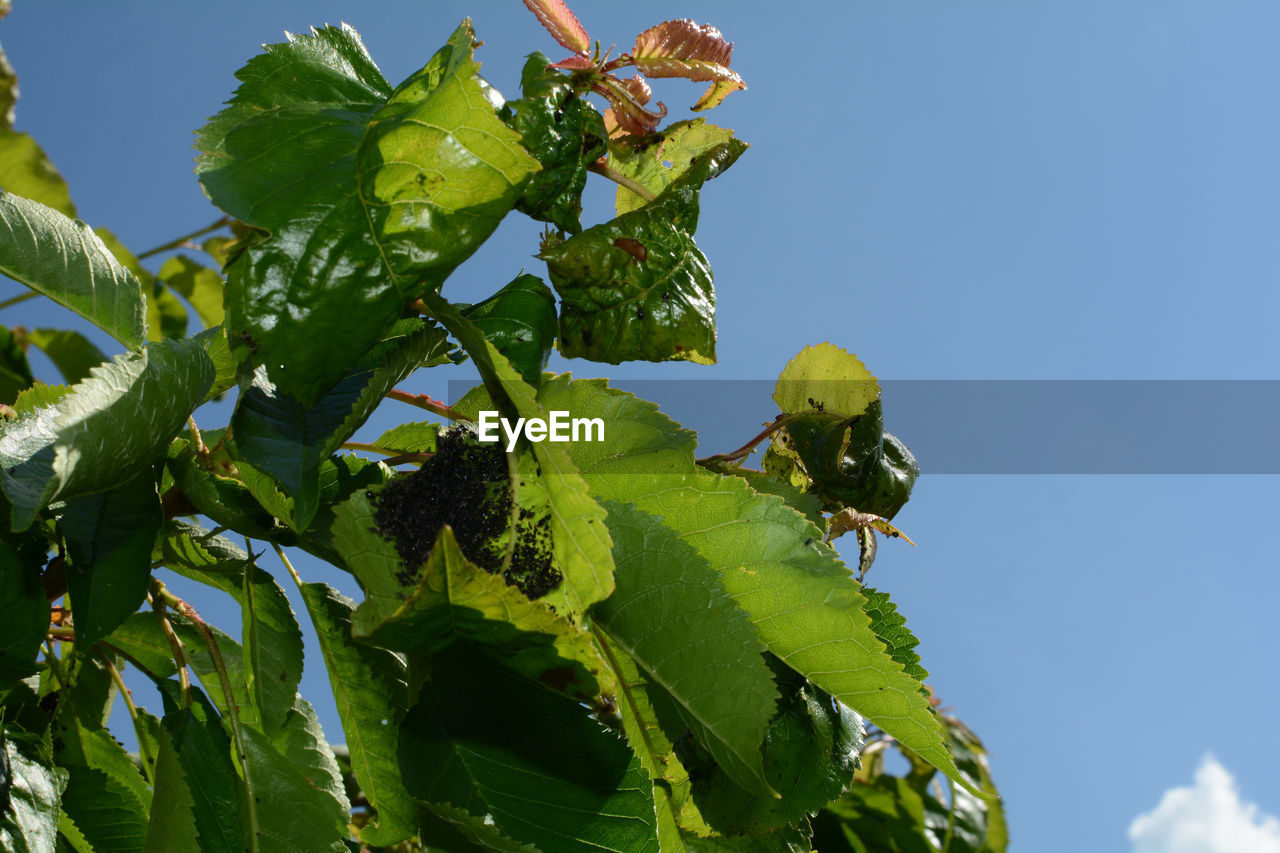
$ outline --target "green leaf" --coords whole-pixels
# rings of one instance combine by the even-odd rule
[[[14,507],[12,523],[15,530],[25,529],[40,510],[56,499],[66,499],[107,489],[143,470],[158,456],[205,394],[213,378],[213,365],[197,343],[175,341],[152,344],[142,351],[119,356],[113,362],[97,368],[54,407],[0,425],[0,481]]]
[[[880,389],[876,379],[856,356],[829,342],[806,347],[785,366],[776,383],[773,398],[783,413],[797,413],[811,410],[844,415],[847,419],[859,416],[880,397]]]
[[[495,113],[493,92],[477,75],[472,27],[466,21],[434,57],[393,92],[352,28],[326,27],[269,47],[236,74],[242,82],[228,106],[198,134],[200,180],[216,205],[263,232],[228,269],[227,312],[231,341],[244,344],[253,363],[266,365],[273,384],[310,406],[345,373],[345,368],[387,333],[407,305],[427,290],[433,290],[488,237],[517,200],[527,177],[540,167]]]
[[[373,821],[361,829],[361,840],[374,846],[390,846],[416,834],[418,807],[402,783],[397,762],[397,745],[401,721],[409,705],[405,663],[392,652],[354,642],[350,633],[354,603],[322,582],[302,585],[301,592],[315,628],[350,753],[352,769],[376,815]]]
[[[813,411],[797,415],[782,429],[774,433],[763,461],[764,469],[782,480],[809,491],[822,499],[825,508],[835,511],[847,507],[889,519],[895,515],[907,501],[919,473],[919,466],[909,449],[897,438],[883,430],[882,403],[875,399],[864,413],[851,419],[842,414]]]
[[[864,609],[871,621],[871,628],[886,647],[894,660],[901,664],[906,673],[922,683],[922,690],[929,694],[923,683],[929,673],[920,664],[921,657],[914,651],[919,641],[906,626],[906,619],[897,611],[897,607],[890,599],[889,594],[864,585],[862,592],[866,599]]]
[[[678,703],[699,740],[739,785],[771,799],[773,794],[763,766],[761,748],[778,695],[762,655],[763,650],[747,617],[731,600],[708,563],[657,518],[620,503],[606,502],[609,530],[614,542],[616,591],[592,609],[593,618],[638,665]]]
[[[76,384],[89,377],[92,369],[107,361],[107,357],[97,347],[83,335],[75,331],[44,328],[38,328],[27,333],[26,339],[45,353],[59,370],[68,384]]]
[[[11,405],[15,402],[20,392],[31,386],[35,381],[19,337],[6,327],[0,325],[0,403]]]
[[[0,129],[0,188],[53,209],[70,218],[76,218],[76,210],[70,196],[66,182],[38,143],[30,135],[7,129]]]
[[[143,850],[147,853],[240,853],[239,848],[216,844],[218,840],[198,836],[195,820],[196,795],[193,791],[193,779],[188,776],[179,757],[174,738],[162,728],[156,740],[157,750],[154,791],[147,834]]]
[[[28,544],[16,546],[0,537],[0,693],[16,681],[36,673],[35,661],[49,625],[51,612],[41,575],[45,554],[40,547]]]
[[[708,150],[657,198],[644,207],[587,230],[558,245],[544,249],[540,256],[547,262],[551,280],[562,300],[560,344],[563,355],[613,363],[632,360],[690,360],[700,363],[715,363],[714,293],[710,265],[693,240],[699,214],[698,194],[702,184],[729,167],[747,146],[735,139]]]
[[[415,318],[398,322],[387,338],[371,349],[354,369],[310,408],[271,383],[268,370],[257,369],[249,386],[243,388],[231,423],[238,456],[275,478],[295,503],[292,518],[285,519],[298,531],[307,528],[319,506],[319,470],[324,461],[366,421],[388,391],[444,346],[445,336],[439,328]]]
[[[708,754],[679,741],[676,748],[694,780],[691,789],[701,815],[714,827],[727,835],[759,833],[801,823],[807,814],[815,812],[840,794],[852,780],[863,743],[862,721],[857,714],[774,659],[773,664],[784,697],[776,716],[770,721],[764,748],[765,777],[781,797],[764,796],[745,790],[721,767],[711,762]]]
[[[231,745],[214,708],[205,695],[195,687],[191,688],[192,703],[180,708],[177,683],[168,680],[160,685],[165,707],[163,724],[187,790],[180,793],[179,801],[184,803],[189,795],[192,820],[201,853],[240,853],[244,850],[238,794],[241,786],[231,755]],[[172,784],[179,784],[179,779],[174,775],[166,777]]]
[[[658,195],[686,171],[697,157],[732,139],[734,134],[732,130],[707,124],[703,118],[672,123],[659,133],[642,137],[624,136],[610,142],[609,163],[614,170]],[[620,185],[616,193],[615,207],[619,215],[642,207],[648,202],[639,195]]]
[[[345,843],[350,806],[342,792],[340,775],[328,745],[324,740],[309,705],[299,699],[302,710],[292,711],[285,727],[274,741],[252,728],[244,728],[246,761],[250,768],[253,781],[250,794],[255,797],[257,814],[257,849],[282,853],[349,853]]]
[[[97,742],[96,755],[86,755],[86,762],[69,765],[69,781],[61,799],[61,808],[95,850],[125,853],[141,853],[145,842],[151,794],[128,755],[103,731],[81,733],[88,742]],[[104,744],[114,747],[109,752]],[[101,761],[107,755],[111,756],[109,760]]]
[[[70,392],[71,388],[65,385],[51,385],[37,384],[21,391],[13,404],[14,411],[21,415],[33,414],[39,409],[50,406],[55,406]]]
[[[418,798],[492,816],[493,825],[507,837],[558,852],[613,850],[658,851],[651,786],[646,773],[624,743],[590,717],[576,702],[519,677],[482,657],[465,655],[461,649],[432,661],[431,677],[401,728],[400,762],[406,785]]]
[[[262,729],[269,733],[283,725],[286,717],[292,711],[303,668],[303,645],[302,634],[284,591],[268,572],[258,567],[248,554],[223,537],[211,536],[203,528],[182,522],[172,522],[157,544],[156,559],[175,572],[221,590],[237,601],[241,608],[243,650],[249,666],[245,675],[253,703],[260,712]]]
[[[429,803],[424,805],[419,836],[420,843],[429,850],[446,850],[452,853],[483,853],[488,850],[500,853],[541,853],[536,847],[509,839],[490,824],[485,818],[472,815],[463,809],[437,803]]]
[[[289,545],[296,544],[296,535],[262,507],[246,487],[242,480],[227,476],[230,460],[202,461],[187,439],[175,439],[168,448],[166,461],[176,487],[197,511],[219,524],[249,537]]]
[[[0,190],[0,272],[71,309],[127,346],[140,347],[146,340],[142,286],[138,279],[116,260],[100,238],[86,225],[42,204]]]
[[[17,742],[0,731],[0,772],[0,820],[0,848],[9,853],[47,853],[54,848],[58,831],[60,791],[63,785],[54,769],[42,761],[30,757],[21,750]]]
[[[386,449],[406,453],[425,452],[430,453],[435,451],[440,424],[420,422],[402,424],[389,430],[372,443]]]
[[[467,640],[521,674],[587,701],[601,690],[598,681],[607,671],[584,630],[541,600],[531,600],[500,576],[477,567],[462,554],[450,526],[441,528],[425,565],[418,571],[408,570],[392,545],[378,532],[368,497],[358,493],[339,509],[334,538],[346,562],[364,587],[368,599],[355,611],[350,632],[355,639],[399,651],[426,653],[438,652],[458,640]]]
[[[181,255],[174,255],[164,262],[157,276],[160,282],[183,296],[194,309],[206,327],[219,326],[223,321],[223,280],[217,272]]]
[[[214,365],[215,376],[212,384],[205,396],[204,402],[214,399],[237,384],[237,367],[231,352],[230,344],[222,326],[206,329],[192,336],[192,340],[200,344]]]
[[[608,152],[608,136],[602,117],[591,104],[574,93],[569,77],[547,66],[551,64],[545,55],[537,51],[528,57],[521,76],[522,98],[505,104],[500,114],[505,123],[520,134],[523,146],[540,162],[542,169],[532,177],[517,204],[517,209],[535,219],[552,223],[559,229],[572,233],[580,232],[581,194],[587,182],[587,167]]]
[[[748,615],[766,648],[824,690],[907,745],[955,780],[959,774],[943,743],[941,731],[915,680],[897,663],[871,629],[860,588],[831,549],[811,547],[823,537],[820,530],[774,496],[757,494],[737,477],[722,477],[695,467],[688,433],[655,411],[656,407],[598,383],[572,382],[562,376],[545,382],[539,396],[543,405],[581,417],[607,417],[610,441],[602,443],[580,442],[566,445],[594,494],[603,500],[620,500],[659,517],[717,571],[728,593]],[[793,618],[798,609],[806,613],[802,624]]]
[[[143,604],[150,578],[152,548],[164,519],[153,472],[148,468],[115,489],[70,499],[61,519],[61,529],[66,540],[68,561],[67,584],[75,617],[77,641],[86,647],[105,637]],[[77,821],[83,831],[88,829]]]
[[[64,811],[60,811],[58,827],[58,845],[55,853],[96,853],[91,844],[68,815]]]
[[[526,478],[527,489],[542,491],[542,502],[549,509],[554,565],[564,576],[562,584],[545,599],[560,611],[583,613],[590,605],[607,597],[613,590],[611,543],[604,521],[606,514],[588,493],[586,484],[571,461],[564,444],[545,442],[532,443],[532,454],[538,468],[537,477]],[[424,294],[423,300],[431,314],[455,337],[472,358],[482,377],[504,413],[518,417],[547,419],[546,411],[536,399],[534,389],[524,382],[512,366],[483,335],[478,328],[437,294]]]
[[[537,387],[557,335],[557,320],[554,297],[550,289],[536,276],[520,275],[491,297],[462,311],[463,315],[482,331],[498,352],[507,358],[529,385]]]

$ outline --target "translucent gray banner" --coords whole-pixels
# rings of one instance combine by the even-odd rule
[[[886,380],[881,382],[885,428],[910,446],[926,474],[1280,474],[1280,380]],[[615,386],[658,404],[667,415],[699,433],[699,456],[729,451],[739,447],[776,415],[772,380],[620,380]],[[475,382],[450,381],[450,400],[458,400]]]

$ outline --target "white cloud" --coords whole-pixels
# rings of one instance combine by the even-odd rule
[[[1206,756],[1196,772],[1194,786],[1173,788],[1167,791],[1155,809],[1136,818],[1128,830],[1134,853],[1280,853],[1280,820],[1259,811],[1258,805],[1242,803],[1230,773],[1211,756]]]

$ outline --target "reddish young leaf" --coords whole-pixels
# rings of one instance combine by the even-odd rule
[[[699,25],[687,18],[662,23],[646,30],[637,37],[631,57],[639,71],[652,77],[681,77],[696,81],[710,81],[712,85],[692,108],[696,111],[708,109],[717,105],[731,92],[745,88],[745,81],[729,68],[733,44],[726,41],[718,30],[709,25]]]
[[[657,113],[645,108],[651,97],[651,90],[646,81],[639,75],[635,75],[629,80],[624,81],[610,75],[602,77],[592,88],[609,100],[612,108],[605,113],[606,128],[611,134],[614,126],[628,133],[639,136],[652,132],[667,114],[667,108],[659,101]]]
[[[589,70],[595,68],[595,64],[590,57],[583,55],[575,55],[550,65],[547,67],[563,70]]]
[[[578,54],[585,54],[589,51],[590,39],[584,27],[563,0],[524,0],[525,4],[560,45]]]

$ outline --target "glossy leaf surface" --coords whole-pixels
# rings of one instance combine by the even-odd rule
[[[637,138],[624,136],[611,142],[608,162],[612,168],[644,187],[657,196],[686,171],[696,158],[731,140],[734,135],[732,130],[711,125],[700,119],[676,122],[663,129],[658,135]],[[620,214],[638,209],[647,203],[645,199],[624,186],[619,186],[616,192],[615,209]]]
[[[120,264],[88,226],[40,203],[0,190],[0,272],[71,309],[127,346],[139,347],[146,341],[145,308],[140,281]]]
[[[552,223],[559,229],[572,233],[580,232],[581,194],[587,182],[587,167],[608,152],[608,137],[602,117],[591,104],[574,92],[568,76],[548,67],[549,61],[542,53],[533,53],[526,62],[521,76],[522,98],[505,104],[501,113],[503,120],[520,134],[523,146],[541,163],[541,171],[532,176],[517,204],[517,209],[538,220]]]
[[[537,276],[521,275],[486,300],[461,311],[512,365],[529,385],[537,387],[557,335],[557,317],[554,297],[550,289]]]
[[[192,342],[166,342],[149,345],[144,351],[118,356],[113,362],[94,369],[91,376],[53,406],[0,426],[0,481],[13,507],[13,529],[26,529],[38,511],[56,498],[65,499],[106,489],[137,473],[151,463],[162,451],[190,413],[202,400],[213,379],[213,366],[202,349]]]
[[[4,776],[3,793],[4,808],[0,810],[0,848],[13,853],[47,853],[55,848],[59,815],[59,796],[62,785],[51,767],[20,749],[18,743],[0,733],[0,749],[3,753]]]
[[[386,334],[408,304],[425,289],[433,289],[484,241],[516,201],[527,177],[540,167],[519,145],[517,134],[501,123],[472,56],[474,36],[467,22],[425,66],[393,91],[371,60],[354,29],[327,27],[270,47],[237,73],[242,83],[229,105],[199,135],[201,181],[215,203],[240,220],[265,230],[228,269],[228,326],[231,339],[254,365],[265,365],[275,386],[310,406],[343,375],[343,368]]]
[[[715,361],[714,288],[709,264],[692,239],[698,220],[698,193],[703,183],[730,166],[747,146],[733,140],[711,149],[648,205],[590,229],[542,252],[554,286],[561,297],[560,344],[563,355],[607,362],[685,360],[708,363]]]

